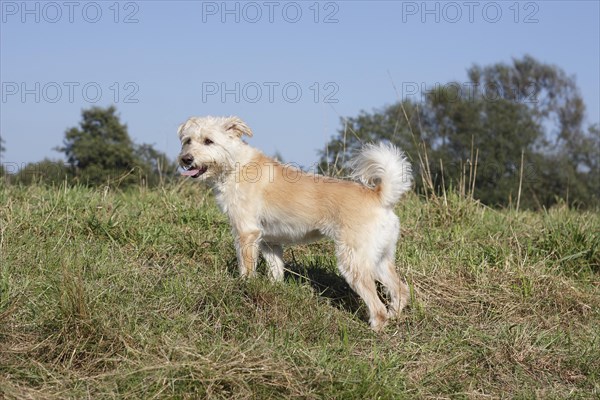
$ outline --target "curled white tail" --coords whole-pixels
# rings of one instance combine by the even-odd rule
[[[387,207],[393,207],[404,193],[411,189],[412,183],[412,169],[410,164],[403,152],[393,145],[389,144],[380,143],[378,144],[366,144],[352,160],[350,165],[352,169],[351,174],[352,178],[371,188],[379,190],[381,200],[383,205]]]

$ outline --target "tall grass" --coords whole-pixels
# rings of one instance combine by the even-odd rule
[[[357,398],[406,398],[489,397],[592,398],[600,395],[600,270],[600,216],[559,207],[541,213],[491,210],[453,190],[440,201],[409,196],[397,207],[403,226],[397,254],[397,266],[411,287],[411,303],[401,319],[377,335],[368,328],[364,306],[337,273],[330,241],[286,249],[286,282],[276,285],[261,277],[243,282],[237,277],[233,245],[228,223],[203,185],[182,185],[126,191],[77,187],[0,187],[0,397],[9,398]]]

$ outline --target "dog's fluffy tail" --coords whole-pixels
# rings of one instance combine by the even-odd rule
[[[351,174],[352,178],[373,189],[379,192],[380,197],[382,204],[386,207],[393,207],[404,193],[411,189],[412,185],[412,168],[404,153],[392,144],[379,143],[379,144],[366,144],[353,159],[350,164],[352,170]]]

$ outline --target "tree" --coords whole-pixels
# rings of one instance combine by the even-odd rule
[[[3,162],[2,164],[3,156],[2,158],[4,151],[5,153],[4,141],[2,137],[0,135],[0,176],[2,176],[5,174],[4,167]]]
[[[457,182],[457,177],[461,176],[464,164],[478,162],[474,184],[475,194],[482,202],[492,205],[504,205],[509,199],[517,197],[521,152],[528,156],[533,153],[535,144],[543,135],[542,129],[525,104],[502,98],[491,100],[478,93],[464,94],[446,93],[459,86],[452,84],[429,93],[427,106],[432,112],[434,122],[430,125],[439,138],[431,144],[433,160],[441,160],[443,164],[430,166],[436,175],[445,178],[437,184]]]
[[[357,150],[361,147],[362,143],[381,141],[386,141],[397,144],[404,150],[414,163],[418,148],[418,143],[423,142],[430,145],[432,140],[429,129],[419,129],[415,127],[423,127],[424,122],[427,126],[429,121],[417,104],[407,100],[372,113],[361,111],[357,117],[341,118],[342,130],[326,144],[325,149],[321,150],[319,168],[323,173],[337,175],[345,174],[346,163]]]
[[[521,166],[521,153],[524,157],[524,178],[521,205],[531,207],[550,206],[561,196],[582,205],[591,206],[599,204],[597,192],[598,184],[598,125],[590,127],[587,132],[582,128],[585,112],[585,106],[574,80],[558,67],[541,63],[529,56],[515,60],[511,65],[499,63],[486,67],[472,66],[467,72],[470,79],[469,83],[452,82],[427,93],[422,104],[406,100],[372,113],[361,112],[359,116],[342,120],[342,128],[321,153],[321,170],[345,173],[337,167],[365,142],[385,140],[396,144],[407,152],[418,175],[419,157],[424,158],[426,149],[429,170],[436,190],[456,184],[462,178],[466,166],[477,156],[477,176],[475,182],[475,197],[489,205],[506,205],[517,196]],[[417,190],[422,190],[424,182],[417,179]]]
[[[583,126],[585,115],[585,105],[574,78],[569,76],[557,66],[541,63],[530,56],[526,56],[521,59],[514,59],[511,65],[500,63],[485,67],[474,66],[468,70],[468,75],[474,85],[492,90],[494,96],[516,103],[525,105],[538,125],[544,128],[541,135],[535,140],[535,156],[529,155],[536,168],[535,179],[530,182],[539,205],[550,205],[556,201],[557,197],[562,197],[579,204],[590,206],[599,203],[598,194],[592,189],[596,181],[593,175],[597,173],[598,165],[591,162],[598,153],[598,144],[593,125],[586,131]],[[545,198],[544,202],[538,202],[539,198]]]
[[[41,162],[29,163],[15,174],[10,176],[10,181],[16,183],[27,185],[36,184],[59,185],[64,183],[67,178],[71,175],[71,168],[62,161],[57,161],[46,159],[42,160]]]
[[[125,175],[135,168],[136,163],[133,143],[128,134],[126,125],[120,123],[114,105],[107,108],[94,107],[82,111],[82,120],[79,126],[68,129],[65,134],[64,147],[57,149],[64,152],[68,162],[75,168],[75,174],[82,182],[94,185],[105,183],[109,180],[116,179]]]
[[[140,176],[147,186],[156,186],[171,180],[178,176],[177,171],[178,166],[176,162],[170,161],[166,154],[156,149],[151,144],[135,144],[135,151],[139,168]]]
[[[600,124],[595,124],[588,127],[587,143],[583,144],[588,150],[585,155],[583,163],[584,167],[584,174],[587,173],[587,177],[585,178],[590,184],[589,190],[592,195],[595,198],[597,205],[600,201],[597,196],[600,196]]]
[[[106,108],[94,107],[82,111],[82,120],[78,126],[68,129],[65,134],[64,147],[57,148],[66,155],[68,163],[72,165],[74,177],[81,182],[92,185],[105,184],[109,182],[117,182],[121,185],[126,185],[134,183],[143,183],[152,186],[174,176],[176,167],[165,154],[155,149],[151,144],[135,144],[129,136],[127,126],[121,123],[114,106]]]
[[[494,64],[486,67],[474,66],[469,69],[467,73],[473,85],[480,88],[488,97],[493,96],[508,100],[528,106],[538,123],[543,124],[548,127],[545,132],[544,142],[537,144],[546,146],[550,149],[560,147],[569,148],[572,142],[583,135],[582,125],[585,113],[585,104],[573,77],[569,77],[563,70],[556,66],[542,63],[528,55],[520,59],[514,59],[512,65],[501,63]]]

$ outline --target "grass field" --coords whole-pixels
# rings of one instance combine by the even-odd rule
[[[411,287],[411,303],[401,319],[377,335],[368,328],[365,308],[336,272],[331,242],[286,249],[287,276],[283,284],[272,284],[264,277],[243,281],[238,278],[232,240],[227,222],[204,186],[187,184],[159,189],[122,192],[109,189],[22,187],[0,186],[0,398],[14,399],[89,398],[220,398],[227,399],[276,398],[356,399],[471,398],[598,398],[600,394],[600,218],[597,213],[577,211],[559,207],[543,212],[496,211],[450,194],[446,204],[409,195],[397,207],[402,223],[402,238],[398,244],[397,265]]]

